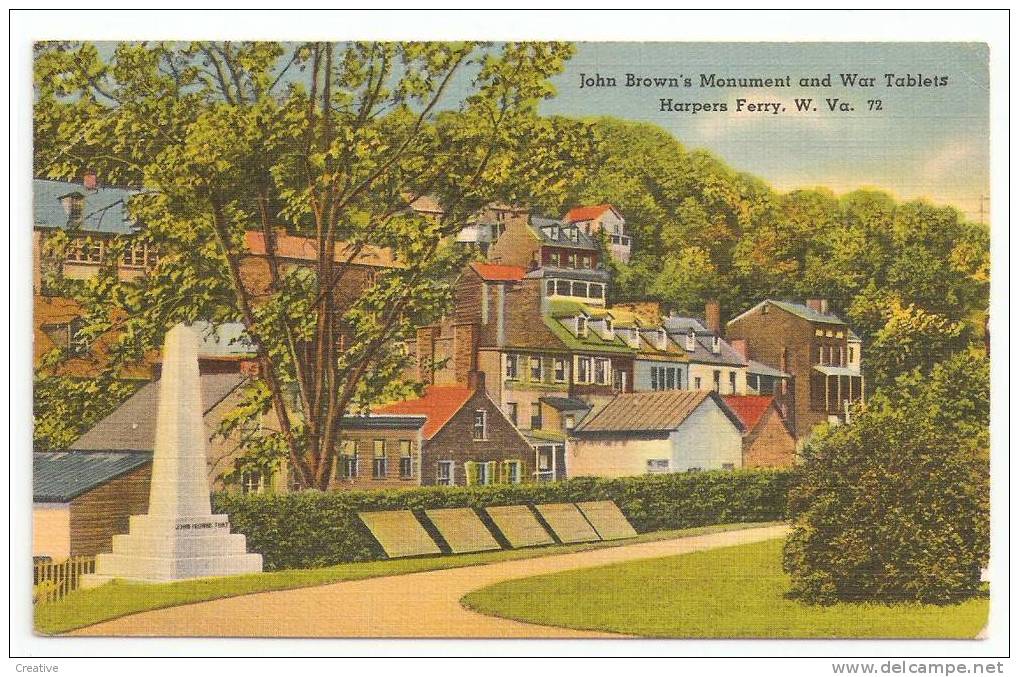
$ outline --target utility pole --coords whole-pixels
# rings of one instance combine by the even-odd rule
[[[982,225],[986,223],[985,218],[985,214],[984,205],[986,201],[988,205],[988,213],[989,211],[989,196],[980,195],[979,200],[979,221]]]

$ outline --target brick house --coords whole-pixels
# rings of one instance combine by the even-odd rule
[[[585,233],[577,226],[554,219],[531,216],[525,221],[521,219],[507,219],[504,231],[489,249],[488,258],[491,263],[523,267],[527,272],[542,267],[558,271],[581,270],[601,270],[601,249],[598,241]]]
[[[612,257],[624,263],[629,261],[632,248],[632,238],[627,234],[625,218],[622,213],[609,203],[600,205],[576,207],[569,210],[563,219],[564,223],[578,226],[588,236],[598,236],[602,234],[608,246],[608,250]]]
[[[426,419],[421,431],[420,480],[421,485],[450,485],[532,482],[535,473],[534,454],[530,444],[505,416],[499,406],[486,394],[483,375],[475,374],[470,385],[428,385],[422,397],[388,404],[377,408],[375,413],[383,415],[422,416]]]
[[[825,423],[845,422],[849,405],[864,398],[864,382],[860,368],[862,344],[844,321],[829,311],[827,302],[820,299],[808,300],[806,304],[767,299],[727,323],[727,336],[745,341],[747,357],[789,375],[786,399],[789,404],[788,418],[799,445],[806,440],[816,426]]]
[[[796,454],[796,442],[773,396],[767,395],[727,395],[722,398],[729,407],[742,421],[746,432],[743,437],[743,468],[763,467],[788,467],[793,465]]]

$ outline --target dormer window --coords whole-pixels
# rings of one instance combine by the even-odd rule
[[[610,334],[610,335],[614,333],[613,324],[611,317],[605,317],[605,324],[606,332]]]
[[[667,349],[667,334],[665,328],[659,328],[657,333],[658,337],[657,345],[658,349],[663,351]]]
[[[696,335],[695,331],[692,327],[688,332],[686,336],[685,347],[686,351],[693,352],[695,348],[696,339]]]
[[[576,318],[576,335],[580,338],[586,338],[588,331],[587,321],[587,317],[583,315],[578,315]]]
[[[717,335],[712,337],[712,352],[716,354],[720,353],[721,345],[721,339]]]

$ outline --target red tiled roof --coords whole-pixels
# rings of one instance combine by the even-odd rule
[[[428,386],[423,397],[415,399],[396,402],[376,408],[375,413],[386,414],[410,414],[423,415],[427,417],[422,432],[425,439],[430,439],[463,407],[473,394],[473,389],[463,386],[434,386]]]
[[[318,258],[317,242],[313,239],[281,233],[277,233],[276,240],[277,257],[314,261]],[[353,263],[370,266],[391,267],[400,267],[388,249],[366,245],[354,259]],[[256,231],[245,231],[245,245],[250,253],[259,256],[267,254],[263,233]],[[351,254],[349,242],[338,242],[335,244],[334,261],[346,261]]]
[[[573,223],[581,221],[587,221],[596,218],[606,211],[613,208],[611,204],[600,204],[602,205],[577,207],[569,210],[564,220],[568,223]]]
[[[516,266],[482,263],[475,262],[471,264],[472,269],[483,279],[489,281],[519,281],[523,279],[526,273],[524,268]]]
[[[743,422],[748,431],[754,430],[764,414],[773,403],[773,396],[748,396],[726,395],[722,397],[730,408]]]

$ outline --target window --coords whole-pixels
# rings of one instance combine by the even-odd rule
[[[569,253],[567,259],[567,266],[570,268],[577,268],[577,253]]]
[[[517,484],[521,482],[521,462],[517,460],[506,461],[506,481],[511,484]]]
[[[581,267],[587,269],[591,268],[591,256],[583,256],[581,260]]]
[[[518,360],[519,356],[514,354],[506,354],[506,360],[505,375],[507,379],[518,379]]]
[[[450,486],[454,485],[454,461],[439,461],[437,464],[436,483],[439,485]]]
[[[700,377],[695,377],[694,380],[694,389],[696,390],[700,390],[701,388],[701,383],[702,381]]]
[[[487,412],[483,410],[477,410],[474,412],[473,435],[473,440],[487,440]]]
[[[823,337],[824,333],[822,329],[818,328],[819,329],[815,329],[815,336],[818,337]]]
[[[602,385],[608,385],[609,381],[610,361],[604,358],[595,358],[594,363],[594,379],[597,384]]]
[[[531,403],[530,429],[535,430],[540,430],[542,427],[542,416],[540,403]]]
[[[713,370],[713,386],[715,391],[720,393],[720,380],[721,370]]]
[[[699,472],[703,470],[701,469],[703,468],[694,466],[695,467],[688,467],[687,472],[692,473]]]
[[[659,391],[659,368],[655,367],[651,367],[651,391]]]
[[[562,358],[556,358],[554,362],[554,380],[559,383],[566,382],[567,378],[566,371],[566,360]]]
[[[412,478],[414,474],[413,464],[412,445],[411,440],[400,440],[400,476],[405,479]]]
[[[670,463],[668,459],[647,459],[647,472],[650,474],[669,473]]]
[[[835,338],[841,339],[843,336],[844,335],[842,331],[836,331],[835,334]]]
[[[854,363],[854,348],[850,346],[848,349],[848,359],[849,363]]]
[[[343,440],[340,447],[341,451],[339,462],[335,472],[339,473],[339,477],[346,479],[351,479],[356,478],[358,474],[356,450],[356,442],[353,440]]]
[[[722,469],[725,470],[734,470],[734,464],[732,463],[723,463],[722,465]]]
[[[541,356],[530,356],[530,380],[533,382],[538,382],[542,381],[542,360]]]
[[[563,280],[559,280],[556,282],[557,288],[557,295],[568,296],[571,294],[571,286],[569,281]]]
[[[507,402],[507,417],[514,426],[518,426],[518,404],[515,402]]]
[[[576,372],[575,383],[591,383],[591,366],[592,359],[589,357],[576,357]]]
[[[576,335],[582,338],[586,337],[588,332],[587,321],[587,317],[583,315],[578,315],[576,319]]]
[[[386,452],[386,444],[385,440],[373,440],[373,464],[372,473],[373,479],[384,479],[387,473]]]
[[[561,261],[561,257],[559,252],[552,252],[549,256],[549,261],[551,266],[556,267],[560,267]]]
[[[566,430],[572,430],[576,424],[575,415],[570,414],[565,416],[564,421],[564,425]]]
[[[490,484],[492,479],[489,470],[488,463],[482,463],[476,463],[477,477],[477,484],[482,485]]]
[[[587,283],[574,281],[571,287],[571,295],[577,297],[587,297]]]
[[[676,368],[670,368],[666,370],[666,381],[665,388],[668,390],[674,390],[676,387]]]
[[[604,321],[605,323],[605,329],[607,334],[613,335],[614,331],[614,326],[613,321],[610,317],[606,317]]]
[[[264,481],[262,472],[249,470],[241,473],[241,485],[242,493],[247,494],[251,494],[262,493],[264,489]]]
[[[685,350],[689,352],[694,351],[695,348],[696,338],[695,330],[692,327],[688,332],[686,336],[685,343]]]
[[[546,283],[546,296],[554,296],[556,293],[556,284],[554,280],[547,280]]]
[[[66,255],[67,262],[77,262],[100,263],[103,257],[104,245],[102,241],[89,238],[76,238],[69,244]]]
[[[734,371],[729,371],[729,388],[731,394],[736,394],[737,382],[737,373]]]
[[[588,294],[589,298],[597,298],[601,299],[604,298],[604,284],[592,283],[590,285]]]

